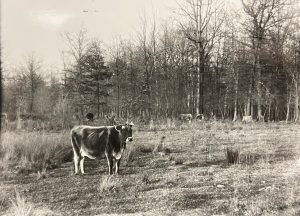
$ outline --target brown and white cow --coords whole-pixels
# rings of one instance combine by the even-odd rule
[[[79,171],[79,164],[80,166],[80,170],[84,175],[84,163],[85,157],[92,159],[100,158],[105,155],[108,161],[109,173],[110,175],[113,174],[113,163],[114,159],[115,161],[116,170],[115,171],[117,175],[119,171],[120,162],[122,155],[127,143],[133,141],[132,132],[133,123],[127,124],[122,125],[114,126],[101,126],[97,127],[84,125],[76,126],[71,130],[71,141],[73,149],[74,155],[74,159],[75,171],[76,175]]]

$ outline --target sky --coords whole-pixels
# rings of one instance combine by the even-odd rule
[[[61,51],[67,49],[66,45],[66,41],[62,35],[66,32],[73,33],[79,32],[81,28],[86,28],[89,36],[98,38],[105,43],[110,43],[114,37],[120,36],[126,38],[131,37],[138,30],[140,22],[140,18],[144,13],[151,14],[155,13],[159,20],[168,18],[172,13],[169,7],[174,7],[176,4],[175,0],[1,0],[1,36],[2,58],[5,66],[9,68],[18,66],[25,63],[26,56],[32,53],[42,60],[42,64],[47,67],[55,67],[62,66],[62,62]]]

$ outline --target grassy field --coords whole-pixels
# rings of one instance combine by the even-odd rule
[[[86,160],[86,175],[73,175],[73,165],[71,161],[69,135],[68,131],[60,133],[24,132],[9,132],[2,134],[0,157],[0,214],[9,215],[84,215],[117,214],[142,215],[300,215],[300,126],[292,124],[253,124],[209,122],[189,125],[177,125],[171,122],[167,122],[158,126],[152,125],[148,127],[138,128],[134,135],[135,140],[127,149],[123,159],[119,175],[107,176],[108,170],[106,160]],[[239,150],[239,160],[237,164],[228,164],[226,153],[227,149]]]

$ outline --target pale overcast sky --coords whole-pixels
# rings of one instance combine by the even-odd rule
[[[171,12],[167,7],[176,5],[175,0],[1,0],[1,36],[3,52],[3,60],[10,63],[8,65],[19,65],[24,61],[24,57],[30,53],[33,52],[42,59],[44,64],[48,65],[55,64],[53,65],[62,64],[60,50],[65,48],[64,38],[60,34],[65,32],[76,33],[84,26],[90,36],[99,38],[103,42],[108,43],[112,37],[120,35],[126,38],[138,28],[139,22],[139,17],[145,12],[150,13],[154,10],[158,17],[168,17]]]
[[[14,66],[18,66],[24,63],[25,56],[33,52],[40,58],[45,66],[55,65],[60,67],[62,63],[60,51],[66,48],[64,40],[61,34],[65,32],[76,33],[83,27],[87,29],[89,36],[96,37],[105,43],[109,43],[114,36],[120,35],[125,38],[132,36],[139,27],[140,21],[140,16],[146,11],[149,15],[155,13],[158,20],[167,19],[172,13],[170,9],[176,6],[176,0],[1,0],[1,34],[2,58],[8,67]],[[231,0],[235,2],[241,0]]]

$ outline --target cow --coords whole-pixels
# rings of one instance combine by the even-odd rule
[[[204,114],[199,114],[196,116],[196,120],[201,121],[202,121],[206,118],[204,118]]]
[[[250,116],[243,116],[242,121],[242,122],[246,122],[246,123],[250,122],[254,122],[253,121],[251,114]]]
[[[184,121],[188,121],[190,124],[192,119],[192,114],[180,114],[179,116],[179,120]]]
[[[81,173],[84,174],[84,163],[85,157],[92,159],[100,158],[105,155],[108,163],[108,167],[109,175],[113,175],[113,160],[115,160],[115,173],[118,174],[119,170],[120,162],[123,152],[126,148],[126,144],[133,141],[132,132],[133,123],[114,126],[97,126],[99,127],[83,125],[78,126],[74,126],[71,131],[71,142],[74,154],[74,158],[75,174],[79,174],[79,164]]]
[[[86,116],[87,121],[93,121],[94,119],[94,114],[92,113],[87,113]]]

